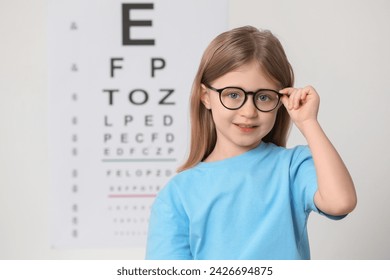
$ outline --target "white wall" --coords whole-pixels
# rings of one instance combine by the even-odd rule
[[[295,70],[297,87],[311,84],[316,87],[321,96],[320,122],[346,162],[355,182],[359,198],[358,208],[343,221],[335,222],[314,214],[310,217],[309,226],[313,259],[390,259],[390,217],[387,205],[390,193],[387,177],[390,172],[390,155],[387,145],[390,141],[389,122],[390,91],[388,85],[390,70],[390,2],[377,0],[312,1],[308,0],[282,1],[230,0],[230,27],[249,24],[272,30],[281,40]],[[0,0],[0,259],[111,259],[143,259],[144,248],[115,250],[52,250],[49,244],[49,199],[47,141],[48,108],[47,103],[47,74],[46,1]],[[304,140],[294,128],[289,145],[304,144]]]

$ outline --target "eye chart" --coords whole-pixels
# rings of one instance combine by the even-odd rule
[[[51,218],[52,245],[56,248],[77,248],[145,246],[150,208],[157,193],[174,174],[176,169],[185,159],[189,138],[188,102],[191,86],[203,51],[212,38],[227,29],[228,1],[186,0],[124,1],[101,0],[97,1],[76,0],[68,1],[50,0],[48,9],[49,95],[50,121],[49,125],[52,202],[50,208]]]

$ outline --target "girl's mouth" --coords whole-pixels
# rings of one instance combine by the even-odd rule
[[[253,125],[243,124],[235,124],[240,130],[240,131],[246,133],[251,132],[258,126]]]

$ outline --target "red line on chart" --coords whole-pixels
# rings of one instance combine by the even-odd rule
[[[112,198],[152,198],[156,197],[156,194],[118,194],[116,195],[110,195],[107,197]]]

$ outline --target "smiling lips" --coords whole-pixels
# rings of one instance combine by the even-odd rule
[[[256,125],[242,124],[234,124],[241,130],[239,131],[244,132],[246,133],[251,132],[256,128],[258,127]]]

